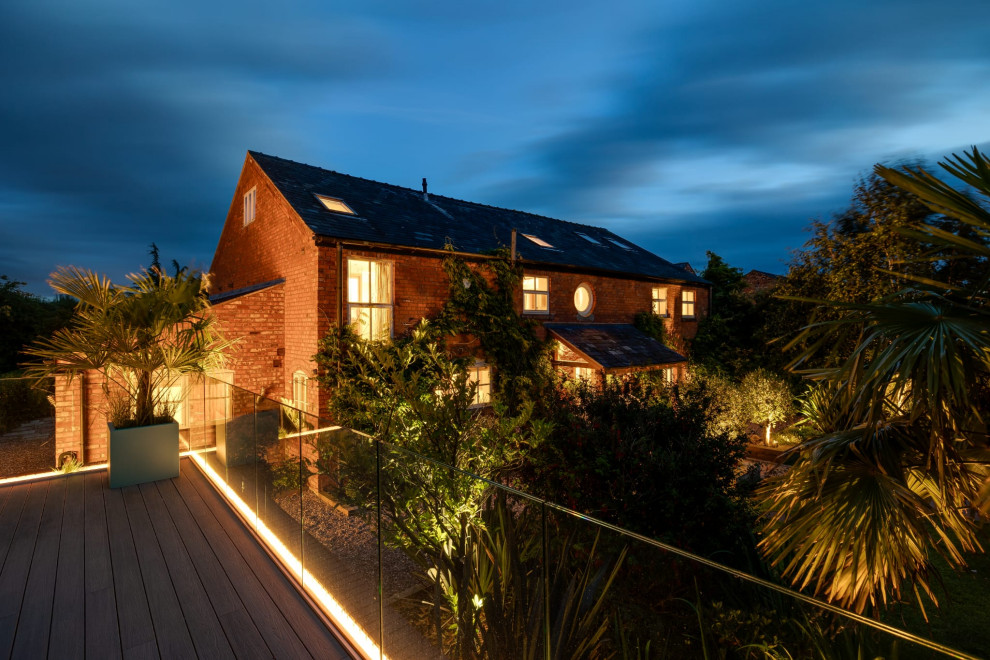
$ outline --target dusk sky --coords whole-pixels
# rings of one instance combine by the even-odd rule
[[[784,273],[791,250],[804,244],[809,218],[827,219],[848,205],[852,187],[877,162],[938,158],[990,140],[990,1],[833,0],[814,4],[787,0],[722,1],[500,2],[193,2],[186,0],[3,0],[0,14],[0,274],[28,282],[30,291],[47,295],[46,276],[59,264],[87,267],[117,278],[148,264],[147,245],[157,243],[164,259],[208,269],[247,149],[416,189],[427,176],[430,192],[609,228],[667,259],[703,267],[708,249],[740,268]]]

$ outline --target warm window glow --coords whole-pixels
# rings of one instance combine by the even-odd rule
[[[472,367],[468,369],[468,382],[477,384],[472,403],[473,406],[480,406],[489,405],[491,398],[490,367],[482,363],[477,363]]]
[[[593,377],[594,371],[592,368],[584,367],[574,367],[574,378],[577,380],[585,380],[590,381]]]
[[[355,215],[354,211],[345,203],[342,200],[322,195],[316,194],[317,199],[329,210],[333,212],[351,215]]]
[[[256,188],[253,188],[244,195],[244,204],[243,225],[246,226],[254,221],[256,208]]]
[[[589,284],[582,283],[576,289],[574,295],[574,304],[577,311],[580,316],[589,316],[592,310],[594,301],[593,292]]]
[[[294,406],[304,412],[308,411],[307,380],[306,373],[300,370],[293,373],[292,388]]]
[[[392,335],[392,272],[390,263],[368,260],[348,259],[348,284],[349,322],[356,334],[365,339],[372,340],[389,339]]]
[[[695,315],[695,292],[686,290],[682,292],[682,317],[689,318],[693,318]]]
[[[664,287],[654,287],[652,290],[652,310],[653,314],[663,317],[668,317],[667,296],[667,289]]]
[[[667,383],[674,383],[674,372],[673,368],[668,367],[663,369],[663,380]]]
[[[524,276],[523,281],[523,308],[524,312],[549,312],[549,277],[528,276]]]
[[[521,234],[526,238],[541,247],[554,249],[554,246],[550,244],[538,237],[533,235]]]

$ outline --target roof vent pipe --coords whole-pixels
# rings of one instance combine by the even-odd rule
[[[427,178],[423,176],[422,183],[422,188],[424,200],[429,201],[429,199],[427,189]]]

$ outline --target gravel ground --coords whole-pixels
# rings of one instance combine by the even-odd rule
[[[332,507],[313,493],[303,492],[304,514],[307,531],[321,542],[330,553],[343,561],[356,573],[373,582],[377,579],[377,540],[373,524],[369,524],[358,515],[345,515]],[[424,583],[416,576],[423,571],[401,551],[393,548],[383,547],[383,573],[386,597],[386,602],[400,594],[407,594]],[[298,519],[299,499],[297,492],[279,499],[280,507]]]
[[[42,473],[47,472],[54,467],[55,457],[55,447],[54,438],[55,430],[53,417],[25,423],[13,430],[0,436],[0,477],[10,477]]]

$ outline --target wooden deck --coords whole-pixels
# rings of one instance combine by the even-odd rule
[[[183,459],[180,478],[115,490],[108,489],[106,471],[0,486],[0,658],[308,658],[349,658],[341,644],[188,459]]]

